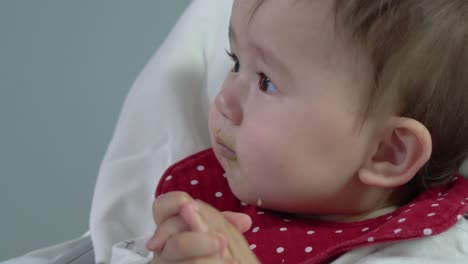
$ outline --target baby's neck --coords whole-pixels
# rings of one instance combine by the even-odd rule
[[[381,201],[374,209],[367,211],[361,214],[351,215],[326,215],[304,216],[308,218],[312,218],[325,221],[334,222],[356,222],[378,217],[383,215],[388,214],[396,210],[401,206],[407,203],[411,200],[415,198],[415,191],[411,186],[407,185],[401,187],[397,190],[391,191],[386,198]],[[304,217],[303,215],[300,216]]]
[[[386,207],[381,208],[368,212],[364,213],[366,214],[354,215],[326,215],[306,216],[304,217],[317,219],[330,222],[354,222],[361,221],[369,219],[374,218],[390,213],[394,211],[399,208],[396,206],[388,206]]]

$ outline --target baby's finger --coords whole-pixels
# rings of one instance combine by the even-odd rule
[[[197,200],[189,204],[196,204],[193,206],[197,208],[197,214],[200,219],[199,222],[203,223],[204,225],[209,226],[211,230],[224,233],[227,229],[234,230],[237,232],[239,232],[236,226],[229,221],[224,215],[215,208],[208,204],[200,200]]]
[[[170,192],[163,195],[157,197],[153,203],[153,217],[157,226],[167,219],[173,216],[178,215],[182,206],[187,203],[193,201],[193,199],[187,193],[178,191],[176,192]]]
[[[225,212],[221,212],[225,219],[237,228],[237,230],[243,233],[249,230],[252,225],[252,220],[249,215],[242,213],[233,212],[227,211],[223,211]]]
[[[198,205],[194,202],[189,202],[191,203],[184,204],[181,208],[180,214],[181,216],[191,229],[192,231],[201,232],[207,232],[209,229],[205,222],[202,219],[199,214],[198,209],[199,211]]]
[[[170,236],[175,235],[184,231],[188,230],[188,226],[184,220],[179,216],[173,216],[168,219],[160,224],[157,228],[152,238],[147,242],[146,246],[148,250],[158,252],[163,248],[167,240]]]
[[[227,246],[227,241],[225,237],[219,233],[209,232],[202,233],[198,232],[184,232],[171,237],[167,240],[166,244],[158,257],[168,262],[178,262],[193,259],[209,257],[213,255],[221,256],[223,251]]]
[[[198,215],[202,218],[202,222],[209,226],[211,231],[212,230],[223,234],[229,242],[226,252],[226,256],[233,256],[234,259],[242,260],[242,263],[258,263],[256,257],[249,248],[246,240],[244,236],[240,233],[238,229],[228,221],[226,219],[217,209],[206,203],[197,199],[196,203],[198,208]]]

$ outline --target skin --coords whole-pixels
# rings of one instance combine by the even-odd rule
[[[396,209],[392,195],[401,196],[401,189],[429,159],[431,152],[431,138],[427,129],[418,121],[385,113],[363,117],[362,112],[368,87],[372,84],[372,68],[368,56],[343,33],[337,32],[340,26],[335,24],[333,0],[309,1],[265,1],[252,16],[256,1],[234,1],[230,25],[230,53],[234,60],[233,70],[228,75],[210,111],[209,120],[210,134],[215,155],[225,170],[230,188],[239,199],[250,204],[276,211],[329,221],[358,221],[378,216]],[[158,228],[146,247],[155,253],[154,263],[259,263],[241,234],[250,228],[251,220],[247,215],[229,212],[220,212],[208,205],[194,200],[187,193],[174,192],[157,199],[153,205],[153,216]]]
[[[171,192],[157,198],[153,205],[153,216],[158,228],[152,238],[147,242],[147,249],[154,252],[154,258],[151,262],[156,264],[183,263],[258,263],[256,257],[248,247],[247,243],[242,234],[250,228],[251,220],[247,215],[231,212],[220,212],[206,203],[192,199],[186,192]]]
[[[209,116],[211,136],[216,156],[226,171],[230,187],[238,198],[255,205],[260,197],[262,207],[283,212],[331,217],[344,214],[354,217],[382,207],[383,193],[359,181],[357,174],[376,146],[375,139],[380,123],[369,118],[361,127],[359,121],[361,106],[365,104],[364,93],[370,82],[371,73],[368,61],[351,45],[335,32],[332,1],[299,1],[293,4],[287,1],[266,1],[251,18],[254,1],[235,1],[232,11],[230,45],[231,52],[237,57],[239,64],[227,77],[220,92],[217,96]],[[216,137],[236,153],[236,159],[227,159],[220,153]],[[263,74],[272,81],[259,85]],[[282,63],[276,62],[273,57],[278,58]]]

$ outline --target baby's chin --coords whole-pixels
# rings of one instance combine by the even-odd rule
[[[298,215],[302,214],[307,215],[315,215],[314,212],[311,212],[311,208],[303,205],[298,205],[294,206],[292,203],[281,200],[274,197],[268,197],[268,195],[259,195],[253,191],[249,192],[249,190],[242,189],[237,186],[231,186],[231,183],[229,183],[230,188],[235,197],[241,201],[252,206],[253,206],[278,213],[283,214]],[[275,196],[274,193],[270,195]]]
[[[228,186],[235,197],[243,203],[262,208],[275,211],[281,211],[281,209],[286,209],[288,205],[275,200],[265,199],[259,192],[261,191],[256,189],[254,184],[250,181],[248,176],[244,175],[240,175],[240,173],[237,161],[233,161],[227,160],[215,152],[215,155],[217,159],[224,171],[224,175],[228,182]]]
[[[257,202],[259,198],[259,196],[253,192],[255,191],[250,188],[246,187],[244,182],[240,180],[238,176],[229,174],[229,172],[226,172],[226,176],[230,190],[236,198],[244,203],[255,206],[258,206]]]

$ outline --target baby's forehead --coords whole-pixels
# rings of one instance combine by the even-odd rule
[[[236,36],[238,42],[250,44],[270,50],[280,58],[289,69],[298,66],[314,67],[306,70],[313,71],[317,68],[330,68],[336,71],[340,71],[354,69],[361,57],[355,46],[339,32],[336,25],[334,1],[326,0],[316,0],[312,1],[263,1],[261,5],[254,1],[234,1],[231,20],[231,26]]]
[[[329,0],[317,0],[315,1],[266,1],[260,6],[255,5],[255,1],[234,1],[231,20],[231,26],[238,37],[251,42],[272,46],[290,44],[286,46],[302,53],[301,56],[307,51],[316,52],[320,54],[325,54],[329,48],[337,49],[339,38],[337,38],[333,6]]]
[[[234,1],[232,11],[231,24],[238,26],[242,25],[255,31],[257,26],[262,28],[265,27],[288,27],[292,31],[296,31],[306,26],[311,30],[315,28],[316,30],[333,26],[335,21],[335,8],[334,1],[326,0],[316,0],[312,1]]]

